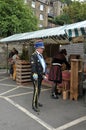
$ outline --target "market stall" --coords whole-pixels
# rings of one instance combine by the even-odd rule
[[[72,44],[75,42],[73,41],[77,41],[77,43],[81,42],[85,43],[84,44],[83,48],[84,47],[83,57],[84,58],[80,59],[75,58],[71,60],[71,75],[70,90],[70,99],[74,99],[77,100],[79,95],[79,88],[80,86],[80,90],[83,91],[83,76],[86,75],[85,70],[86,54],[86,21],[84,21],[70,25],[67,26],[66,30],[65,30],[69,39]]]
[[[80,55],[76,55],[72,54],[70,56],[70,61],[71,67],[70,74],[70,78],[71,79],[67,80],[67,76],[65,80],[64,79],[64,75],[63,76],[63,82],[60,86],[59,88],[63,87],[62,88],[62,90],[67,87],[68,82],[70,82],[70,90],[66,89],[65,90],[65,92],[66,96],[69,90],[70,92],[70,99],[73,100],[71,99],[77,100],[79,95],[79,90],[80,91],[83,91],[82,85],[83,79],[82,80],[83,74],[86,76],[86,44],[85,46],[86,42],[86,38],[85,40],[86,34],[86,21],[81,21],[83,22],[80,22],[68,25],[67,27],[66,25],[65,32],[70,42],[70,44],[72,44],[77,43],[77,44],[81,42],[84,43],[84,55],[82,59],[81,59]],[[69,73],[65,72],[66,77]],[[66,84],[64,84],[64,81],[65,81]],[[51,86],[53,85],[50,82]],[[63,75],[64,73],[64,72],[63,70]],[[81,93],[83,92],[80,92]]]
[[[86,36],[86,20],[84,21],[68,25],[61,26],[59,27],[55,27],[53,28],[40,30],[32,32],[23,33],[19,34],[15,34],[6,38],[1,39],[0,42],[0,43],[4,44],[3,43],[7,44],[7,48],[8,46],[8,45],[12,43],[13,44],[18,42],[19,44],[24,43],[26,43],[30,45],[34,45],[34,42],[38,40],[38,39],[42,39],[44,41],[45,45],[50,44],[48,45],[58,44],[58,46],[60,45],[71,44],[69,43],[73,44],[75,42],[79,43],[80,42],[84,42],[85,40],[84,41],[85,37],[83,36]],[[73,72],[75,71],[70,70]],[[86,46],[84,47],[85,49],[86,47]],[[71,80],[73,80],[72,78]],[[77,63],[77,60],[76,61]],[[78,80],[77,81],[78,83]],[[72,85],[72,82],[71,83]]]

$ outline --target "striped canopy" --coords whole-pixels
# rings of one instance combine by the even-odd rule
[[[84,35],[86,35],[86,20],[81,22],[80,22],[72,24],[71,24],[67,26],[66,27],[65,31],[69,38],[78,37]]]

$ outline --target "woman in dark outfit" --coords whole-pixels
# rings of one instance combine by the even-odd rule
[[[58,99],[57,85],[58,84],[62,83],[62,69],[61,68],[63,63],[67,64],[66,65],[66,69],[70,69],[70,66],[68,62],[67,61],[65,55],[66,57],[67,53],[65,49],[63,49],[59,51],[53,59],[52,61],[52,65],[49,73],[49,80],[54,82],[54,85],[52,89],[52,97]]]

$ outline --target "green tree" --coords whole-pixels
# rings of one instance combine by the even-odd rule
[[[69,14],[64,13],[63,14],[59,16],[54,18],[55,24],[62,25],[70,23],[70,19],[68,15]]]
[[[70,5],[72,2],[72,0],[61,0],[61,2],[66,3],[68,5]]]
[[[79,22],[85,20],[86,20],[86,12],[85,14],[86,8],[86,2],[80,3],[82,2],[77,1],[73,1],[70,5],[63,9],[65,10],[63,11],[65,15],[66,14],[69,16],[70,22],[71,23]]]
[[[25,4],[24,5],[24,0],[0,0],[0,37],[4,37],[9,36],[16,33],[21,33],[33,31],[38,29],[37,25],[38,23],[38,21],[36,17],[33,13],[33,12],[30,7]]]
[[[60,25],[63,23],[64,24],[68,24],[78,22],[85,20],[86,20],[86,12],[85,14],[86,10],[86,2],[82,2],[82,3],[78,1],[73,1],[72,3],[65,7],[64,6],[63,13],[59,16],[55,17],[54,21],[56,21],[54,22]]]

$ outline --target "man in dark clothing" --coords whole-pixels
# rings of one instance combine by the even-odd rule
[[[36,51],[32,54],[31,59],[31,71],[32,73],[31,78],[33,83],[34,89],[33,98],[32,103],[32,107],[34,110],[34,111],[38,112],[39,111],[39,107],[43,106],[42,105],[42,104],[38,102],[39,97],[41,89],[41,85],[43,78],[47,77],[45,75],[46,69],[46,65],[42,54],[44,49],[44,44],[41,40],[40,42],[36,42],[34,48],[35,46]]]

